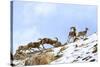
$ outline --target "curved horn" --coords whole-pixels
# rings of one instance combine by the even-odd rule
[[[55,37],[56,41],[58,41],[58,39],[59,38]]]
[[[42,40],[40,37],[38,40]]]
[[[85,29],[88,30],[87,26]]]

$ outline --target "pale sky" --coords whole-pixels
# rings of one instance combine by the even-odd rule
[[[28,43],[32,41],[37,41],[38,38],[41,38],[46,37],[54,39],[54,37],[58,37],[60,42],[65,43],[67,40],[68,33],[69,31],[71,26],[76,26],[77,30],[78,31],[82,31],[87,27],[89,28],[88,35],[93,34],[95,32],[97,32],[97,8],[94,4],[94,6],[86,5],[68,4],[54,3],[47,3],[35,2],[29,1],[31,2],[26,1],[28,2],[22,1],[14,1],[13,6],[13,45],[14,51],[16,50],[19,45],[23,45]],[[48,47],[47,45],[46,47]]]

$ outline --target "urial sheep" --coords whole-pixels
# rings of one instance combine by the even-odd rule
[[[86,29],[83,31],[78,32],[78,36],[76,37],[79,37],[83,39],[85,38],[87,34],[88,28],[84,28]]]
[[[70,28],[71,32],[70,30],[68,37],[68,42],[74,42],[74,40],[76,37],[76,27],[72,27]]]
[[[41,39],[41,43],[44,49],[44,47],[43,45],[45,44],[49,44],[55,47],[61,46],[61,42],[59,42],[57,37],[54,38],[57,40],[55,40],[48,38],[42,38],[44,39],[39,38],[40,41]]]
[[[40,41],[38,42],[31,42],[26,45],[22,46],[19,46],[18,50],[20,51],[21,49],[22,51],[25,50],[23,51],[29,50],[33,48],[38,48],[40,51],[39,47],[40,49],[40,43],[41,45]]]

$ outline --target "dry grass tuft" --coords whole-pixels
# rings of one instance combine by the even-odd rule
[[[47,52],[48,53],[43,53],[31,56],[33,57],[25,61],[25,65],[41,65],[48,64],[55,59],[55,57],[53,53]]]
[[[27,56],[25,53],[21,52],[17,52],[14,56],[14,59],[17,60],[24,60]]]

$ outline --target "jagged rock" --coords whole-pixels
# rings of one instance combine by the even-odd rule
[[[98,44],[94,45],[92,53],[96,53],[97,51],[97,45]]]
[[[22,52],[18,52],[14,55],[14,59],[17,60],[24,60],[27,56],[28,55]]]
[[[76,59],[71,62],[73,63],[79,61]]]
[[[79,55],[76,59],[81,58]]]
[[[91,60],[89,61],[92,62],[96,61],[97,60],[93,59]]]
[[[87,38],[83,39],[85,40],[89,39]]]
[[[88,56],[84,58],[81,60],[85,60],[86,61],[90,59],[91,58],[93,57],[90,56]]]
[[[39,65],[48,64],[55,59],[55,57],[53,53],[47,52],[48,53],[44,53],[33,55],[29,60],[28,58],[25,62],[25,65]]]

